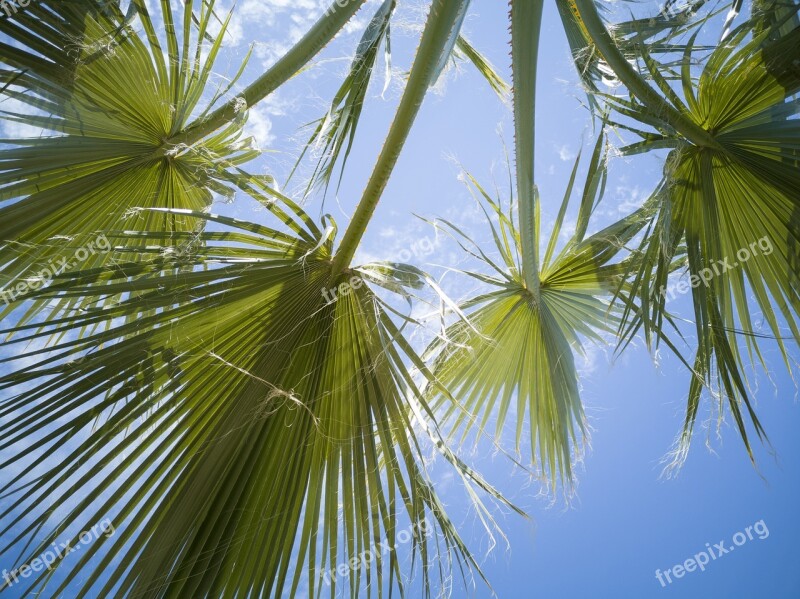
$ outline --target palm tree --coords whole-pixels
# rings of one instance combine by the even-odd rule
[[[342,552],[346,562],[387,541],[393,549],[404,517],[419,532],[430,517],[445,554],[474,571],[479,568],[444,511],[425,470],[415,419],[466,483],[503,498],[447,449],[407,364],[426,370],[368,286],[328,304],[319,291],[366,280],[390,287],[421,284],[410,271],[381,267],[353,269],[333,251],[335,224],[327,219],[321,229],[295,203],[271,189],[266,178],[248,175],[239,165],[253,155],[239,151],[243,112],[237,98],[185,128],[185,99],[199,99],[215,52],[199,67],[200,47],[189,53],[192,22],[191,5],[184,11],[183,46],[170,42],[172,70],[165,64],[144,3],[134,5],[144,25],[151,51],[123,24],[117,28],[122,38],[108,62],[91,61],[79,79],[92,93],[63,95],[65,122],[75,107],[89,107],[64,130],[73,135],[44,140],[42,147],[70,142],[91,150],[86,166],[62,165],[53,178],[62,178],[66,169],[85,173],[65,209],[33,196],[4,209],[20,212],[26,204],[42,203],[44,212],[25,239],[25,248],[53,237],[57,219],[66,219],[102,192],[122,206],[99,217],[124,216],[115,227],[96,221],[80,224],[90,231],[103,231],[115,240],[115,262],[98,260],[29,295],[37,310],[59,304],[46,320],[27,324],[29,313],[13,326],[13,344],[61,337],[60,331],[84,329],[81,340],[61,338],[32,368],[17,368],[0,383],[8,391],[38,378],[42,385],[14,396],[2,406],[5,414],[23,410],[18,427],[4,432],[2,447],[10,450],[39,430],[45,436],[3,463],[4,469],[28,459],[41,463],[40,451],[50,443],[89,435],[33,486],[24,472],[4,484],[4,493],[19,493],[3,512],[9,551],[42,526],[48,528],[45,544],[23,549],[39,553],[101,510],[132,526],[113,539],[80,583],[80,594],[217,594],[258,587],[268,594],[305,583],[313,594],[336,591],[336,569]],[[449,1],[433,10],[391,136],[404,137],[426,92],[455,45],[465,6]],[[118,137],[125,112],[102,102],[124,103],[121,88],[135,98],[136,76],[124,70],[113,80],[115,63],[140,68],[143,61],[152,69],[146,79],[164,82],[149,106],[126,105],[136,126],[150,113],[154,124],[170,125],[118,158],[108,155],[109,140]],[[226,182],[248,192],[277,216],[284,230],[219,218],[202,211]],[[403,584],[396,550],[377,552],[363,580],[379,588]],[[82,498],[68,516],[53,525],[50,511],[41,511],[32,527],[28,517],[53,494],[75,495],[79,484]],[[280,63],[253,85],[263,96],[299,69]],[[389,142],[370,186],[382,188],[402,145]],[[432,551],[427,535],[415,534],[411,550],[420,555],[423,586],[427,590]],[[48,255],[14,254],[18,280]],[[321,48],[320,33],[333,33],[328,19],[308,35],[306,58]],[[106,448],[88,477],[80,472],[92,446]],[[51,591],[59,596],[95,554],[85,552],[85,560]],[[205,35],[214,11],[210,2],[199,15],[199,39]],[[122,21],[125,16],[112,5],[97,18]],[[29,590],[44,589],[50,577],[47,572],[29,582]],[[207,232],[203,225],[210,220],[234,229],[221,233]],[[52,367],[61,371],[58,399],[52,397]],[[56,420],[74,409],[81,413],[64,429]],[[221,312],[230,315],[224,339],[218,335]],[[373,207],[380,193],[367,191],[363,205]],[[11,118],[45,124],[41,117],[19,114]],[[476,505],[488,523],[492,519],[476,495]],[[64,198],[63,180],[50,193]],[[164,22],[172,21],[169,5],[163,5]],[[347,20],[341,10],[334,12],[341,27]],[[346,583],[359,589],[360,573]],[[92,117],[102,120],[91,129],[85,121]],[[143,191],[130,199],[125,190]],[[245,107],[253,95],[243,92]],[[20,178],[11,168],[7,179]]]
[[[358,206],[338,245],[336,222],[327,215],[318,224],[293,200],[275,190],[271,178],[244,170],[258,152],[242,133],[248,110],[302,70],[366,3],[337,1],[285,55],[241,93],[232,93],[245,67],[216,91],[209,78],[230,17],[219,17],[213,0],[186,1],[181,15],[161,1],[162,35],[143,0],[132,0],[126,12],[118,0],[40,1],[0,28],[14,43],[2,43],[1,93],[26,107],[3,117],[53,132],[53,136],[18,140],[0,153],[0,249],[4,290],[22,284],[27,292],[2,310],[12,370],[0,377],[0,418],[15,418],[0,438],[4,470],[1,553],[15,550],[24,564],[67,535],[72,541],[105,516],[120,523],[118,534],[92,546],[59,582],[49,569],[28,579],[26,591],[58,596],[72,583],[81,595],[192,596],[310,594],[410,592],[396,547],[407,523],[425,596],[449,578],[455,561],[462,572],[481,572],[437,495],[424,455],[432,446],[462,480],[489,532],[495,529],[486,496],[523,514],[457,456],[440,426],[467,432],[496,416],[499,432],[516,397],[516,446],[528,421],[531,461],[554,488],[559,479],[569,488],[585,428],[573,354],[584,340],[617,334],[621,350],[641,331],[652,346],[665,342],[687,364],[691,379],[681,457],[686,453],[703,390],[725,398],[751,456],[743,405],[760,437],[765,435],[750,403],[739,338],[760,358],[746,293],[752,293],[789,365],[782,326],[800,343],[797,325],[800,161],[798,107],[800,36],[794,5],[758,3],[751,17],[712,49],[678,40],[706,20],[690,18],[704,5],[608,27],[592,0],[559,0],[559,11],[601,130],[609,123],[642,137],[622,151],[631,154],[669,148],[664,179],[643,207],[593,235],[587,231],[604,190],[607,141],[600,132],[580,199],[577,231],[559,249],[558,241],[578,170],[579,157],[549,240],[540,236],[540,199],[534,183],[535,100],[542,4],[533,0],[512,1],[510,16],[516,170],[516,197],[504,204],[472,180],[489,218],[499,265],[451,223],[443,224],[485,268],[466,274],[486,284],[486,291],[457,305],[444,297],[455,320],[422,358],[405,337],[405,321],[380,297],[379,288],[408,298],[434,280],[409,264],[351,264],[429,89],[455,56],[471,61],[501,96],[508,89],[486,59],[461,35],[469,1],[433,0],[402,97]],[[381,46],[388,46],[396,0],[380,2],[359,43],[351,69],[308,142],[323,149],[307,192],[331,183],[337,165],[344,170]],[[670,274],[685,267],[694,278],[765,235],[775,250],[693,289],[698,344],[694,361],[682,357],[661,290]],[[244,222],[209,213],[212,197],[243,192],[266,206],[269,223]],[[41,269],[100,233],[113,242],[113,252],[94,256],[44,282]],[[602,93],[600,78],[618,79],[628,95]],[[61,497],[72,498],[65,512],[45,508]],[[705,52],[699,80],[688,59]]]

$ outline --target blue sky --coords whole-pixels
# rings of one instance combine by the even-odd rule
[[[497,516],[508,538],[486,556],[487,538],[472,516],[463,494],[443,473],[437,483],[453,517],[480,559],[497,596],[511,599],[535,597],[700,598],[763,596],[778,599],[799,597],[800,520],[795,509],[800,488],[800,412],[795,384],[787,374],[774,347],[764,344],[772,380],[757,370],[752,379],[758,410],[775,452],[755,441],[758,472],[751,464],[730,418],[718,429],[709,398],[704,402],[690,456],[677,478],[662,478],[663,461],[681,428],[689,379],[684,367],[664,351],[656,358],[639,342],[616,358],[612,348],[590,347],[581,365],[583,396],[592,429],[591,446],[579,471],[577,492],[571,502],[539,496],[537,486],[485,442],[463,448],[470,461],[532,516],[529,522],[498,512]],[[462,266],[465,260],[454,245],[416,217],[446,217],[464,226],[486,249],[491,247],[483,218],[459,176],[459,163],[482,182],[508,193],[504,144],[514,144],[510,111],[467,64],[448,73],[425,104],[355,261],[390,259],[407,252],[414,263],[435,273],[453,298],[465,297],[474,287],[447,269]],[[537,119],[537,179],[543,203],[544,231],[557,213],[574,158],[582,148],[587,159],[595,138],[554,3],[545,4]],[[369,7],[320,58],[314,70],[301,75],[252,112],[249,129],[266,153],[255,168],[285,181],[299,146],[307,137],[298,127],[322,115],[348,65],[348,59],[371,12]],[[360,195],[388,127],[399,95],[402,73],[410,65],[423,2],[401,2],[393,39],[393,76],[384,98],[381,76],[374,82],[340,191],[328,193],[324,210],[336,216],[341,234]],[[321,9],[315,0],[247,0],[238,3],[228,44],[216,68],[232,74],[250,42],[257,41],[253,59],[242,81],[250,82],[304,31]],[[658,182],[664,156],[650,155],[610,161],[607,193],[592,228],[598,228],[638,207]],[[470,39],[508,79],[507,5],[496,0],[473,0],[465,31]],[[731,547],[734,535],[761,521],[770,533],[764,540],[756,536],[731,552],[662,588],[655,570],[667,570],[722,540]],[[233,205],[215,206],[215,211],[257,220],[254,203],[240,196]],[[689,318],[691,309],[689,295],[674,299],[676,311]],[[316,215],[322,210],[319,195],[308,200],[307,210]],[[488,597],[492,594],[479,582],[470,596]],[[296,195],[302,183],[302,175],[284,190]]]

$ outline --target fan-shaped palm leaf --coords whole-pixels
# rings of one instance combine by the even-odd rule
[[[519,451],[526,415],[529,421],[531,457],[539,464],[542,474],[555,487],[559,479],[571,485],[573,450],[583,442],[584,419],[572,349],[580,350],[580,336],[597,337],[600,331],[608,330],[607,307],[600,298],[615,284],[620,268],[609,263],[641,226],[643,219],[639,212],[585,241],[590,216],[603,192],[605,177],[604,138],[598,139],[583,192],[575,234],[554,260],[553,256],[579,164],[577,160],[549,245],[542,260],[540,256],[540,204],[534,181],[534,129],[536,69],[542,9],[540,3],[514,2],[511,6],[511,19],[516,155],[516,186],[519,197],[519,226],[472,180],[499,223],[499,230],[491,228],[502,261],[499,267],[481,251],[467,250],[495,271],[492,276],[474,272],[468,274],[489,285],[491,290],[465,302],[461,308],[469,315],[449,328],[443,338],[434,342],[428,351],[435,356],[434,374],[451,393],[443,396],[439,404],[455,430],[463,424],[465,437],[476,423],[482,431],[491,416],[496,416],[499,437],[516,394],[516,444]],[[469,238],[451,223],[446,226],[469,244]]]
[[[67,335],[41,352],[32,348],[2,362],[19,365],[0,379],[2,418],[14,417],[0,439],[1,469],[20,468],[2,486],[5,553],[21,550],[23,562],[79,528],[83,531],[104,517],[112,517],[119,533],[88,549],[74,569],[46,591],[60,597],[69,587],[79,596],[105,596],[111,592],[141,596],[213,596],[252,593],[269,595],[305,584],[311,596],[336,595],[337,586],[379,595],[389,586],[405,589],[398,548],[405,541],[420,563],[421,588],[427,597],[434,549],[425,534],[404,538],[403,522],[422,532],[429,517],[444,544],[438,557],[450,556],[470,568],[477,567],[443,510],[426,473],[414,424],[428,422],[430,414],[403,360],[423,368],[366,283],[374,279],[369,268],[332,275],[330,258],[335,227],[318,230],[298,208],[282,197],[275,209],[294,230],[287,232],[204,213],[161,209],[175,216],[212,221],[224,232],[108,233],[132,259],[115,265],[62,275],[33,299],[80,296],[87,306],[113,292],[124,299],[37,325],[15,328],[19,344]],[[429,434],[467,482],[499,495],[447,451],[428,424]],[[46,573],[29,580],[29,591],[44,590],[50,576]],[[57,499],[69,498],[61,518],[44,507]],[[323,291],[341,286],[336,302],[326,301]],[[75,338],[68,331],[92,329],[96,332]],[[147,250],[131,247],[131,242],[147,243]],[[374,561],[359,561],[370,550]],[[408,280],[409,270],[394,277]],[[57,459],[49,450],[61,447]]]
[[[292,76],[324,46],[362,5],[364,0],[349,2],[345,8],[336,4],[282,59],[243,92],[212,110],[236,83],[243,70],[213,93],[209,88],[211,70],[225,34],[226,22],[214,37],[209,35],[215,0],[200,0],[198,13],[193,11],[196,2],[186,2],[178,23],[169,2],[159,3],[166,32],[162,41],[144,1],[133,0],[131,13],[124,15],[116,2],[90,2],[82,12],[72,4],[61,14],[50,7],[38,7],[24,20],[5,29],[19,43],[3,59],[12,68],[2,72],[5,78],[17,77],[4,91],[6,98],[22,103],[22,108],[1,111],[8,121],[44,129],[51,136],[11,141],[14,147],[0,151],[0,261],[3,265],[3,284],[11,287],[63,254],[63,239],[72,239],[77,246],[99,232],[121,226],[135,230],[187,231],[182,219],[166,213],[129,213],[133,207],[173,207],[194,210],[206,209],[215,193],[229,196],[240,183],[235,167],[258,154],[242,133],[246,110]],[[98,255],[87,266],[103,262],[103,256]],[[62,23],[69,25],[62,35],[59,29]]]
[[[1,448],[10,452],[1,467],[21,467],[3,489],[10,503],[1,516],[21,560],[106,513],[120,523],[120,533],[87,552],[54,591],[57,596],[74,581],[79,594],[129,593],[143,596],[268,594],[306,584],[312,597],[327,594],[326,579],[346,576],[353,597],[363,588],[380,596],[386,587],[405,588],[395,544],[402,543],[400,521],[419,528],[426,515],[435,519],[442,556],[476,568],[432,488],[421,460],[422,447],[412,424],[422,426],[465,481],[500,496],[449,452],[432,425],[431,414],[405,362],[428,374],[364,280],[394,288],[414,272],[390,267],[350,269],[347,252],[331,259],[336,227],[330,220],[321,232],[298,207],[269,189],[262,180],[235,170],[238,182],[282,219],[289,232],[187,210],[150,208],[142,214],[213,222],[235,229],[213,233],[195,225],[182,230],[117,233],[117,264],[61,274],[51,286],[31,293],[31,301],[80,299],[83,308],[36,324],[14,326],[15,343],[49,340],[49,348],[23,352],[26,363],[0,380],[0,388],[13,393],[1,406],[2,414],[14,414],[18,426],[3,432]],[[453,0],[436,1],[390,137],[406,133],[456,29],[464,6]],[[420,562],[423,594],[429,595],[430,542],[417,534],[410,550]],[[79,490],[83,498],[57,518],[46,508],[46,497],[75,496]],[[66,453],[42,474],[39,470],[52,444],[67,444]],[[401,142],[379,164],[374,182],[387,179]],[[30,581],[29,588],[41,590],[48,581],[47,573]],[[326,301],[323,291],[339,287],[337,301]],[[357,560],[371,550],[375,564]],[[85,332],[78,339],[66,333],[77,330]],[[491,519],[479,506],[480,518]]]
[[[797,321],[800,303],[796,256],[800,231],[797,226],[798,203],[797,190],[800,186],[800,122],[795,118],[800,76],[796,66],[800,53],[800,28],[767,43],[774,31],[766,30],[745,42],[751,24],[745,24],[733,33],[729,41],[711,54],[697,83],[692,80],[688,46],[683,77],[683,99],[660,77],[657,63],[645,52],[643,58],[666,99],[653,102],[652,92],[633,80],[634,96],[628,100],[616,98],[609,101],[620,114],[656,128],[654,132],[640,131],[643,140],[624,149],[628,154],[663,147],[673,148],[667,161],[664,180],[654,197],[659,209],[644,241],[632,288],[641,301],[641,312],[628,305],[621,333],[628,339],[643,327],[649,344],[666,317],[664,289],[684,241],[692,289],[698,345],[678,463],[685,456],[704,384],[722,391],[741,435],[752,457],[743,412],[747,411],[759,437],[765,436],[750,401],[738,339],[743,333],[751,356],[761,359],[747,293],[752,294],[772,336],[776,338],[787,366],[791,366],[784,335],[800,344],[800,332]]]
[[[6,95],[26,105],[29,111],[3,111],[6,120],[49,130],[56,136],[15,141],[16,148],[2,151],[2,222],[0,226],[5,280],[11,284],[64,251],[54,239],[106,230],[120,225],[119,219],[129,208],[167,206],[200,210],[211,204],[212,192],[226,192],[226,170],[257,155],[241,137],[241,122],[191,148],[175,148],[166,154],[160,152],[165,140],[183,129],[198,105],[205,90],[225,29],[217,36],[205,60],[200,60],[201,45],[190,49],[192,5],[187,3],[183,17],[182,48],[173,26],[171,9],[166,4],[163,14],[169,35],[166,58],[144,5],[138,11],[145,33],[144,39],[122,24],[125,16],[110,5],[111,15],[100,13],[85,17],[84,41],[68,43],[63,54],[76,57],[73,78],[65,86],[30,72]],[[184,230],[180,220],[164,215],[124,218],[126,228]],[[209,2],[201,16],[199,36],[205,36],[214,3]],[[43,82],[40,95],[27,88]]]
[[[467,273],[487,286],[487,291],[461,304],[467,318],[449,326],[445,336],[432,344],[428,351],[435,356],[433,374],[449,391],[452,398],[441,396],[438,406],[443,410],[443,420],[455,430],[463,426],[464,437],[475,427],[482,430],[493,417],[496,422],[495,435],[500,436],[509,414],[516,414],[516,446],[520,448],[527,419],[531,454],[546,478],[555,486],[559,478],[567,485],[571,484],[573,455],[584,439],[585,423],[573,353],[581,350],[581,339],[601,340],[601,334],[613,332],[617,317],[608,311],[610,297],[626,267],[612,261],[645,222],[643,209],[586,239],[586,225],[602,193],[605,172],[602,137],[597,144],[583,190],[576,231],[556,254],[556,248],[578,168],[579,157],[542,261],[536,297],[522,275],[522,234],[506,211],[472,180],[489,209],[486,217],[499,222],[491,228],[501,260],[497,265],[452,224],[446,223],[468,252],[486,264],[493,274],[474,272]]]

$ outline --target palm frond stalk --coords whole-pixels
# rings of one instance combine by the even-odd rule
[[[520,237],[522,256],[522,276],[534,302],[538,302],[539,290],[539,208],[534,179],[535,163],[535,131],[536,81],[543,3],[538,1],[514,1],[511,5],[512,62],[514,89],[514,113],[516,149],[516,168]]]
[[[433,0],[428,19],[422,35],[415,60],[404,92],[378,159],[359,203],[333,260],[333,272],[341,272],[348,267],[387,184],[430,86],[435,82],[445,66],[456,44],[469,2],[450,0]]]
[[[364,4],[367,0],[349,0],[345,2],[334,0],[324,14],[294,46],[260,77],[234,98],[210,114],[203,116],[184,130],[169,138],[164,145],[163,152],[168,153],[173,146],[191,145],[203,139],[227,124],[235,120],[244,107],[252,107],[272,93],[306,66],[345,26]]]

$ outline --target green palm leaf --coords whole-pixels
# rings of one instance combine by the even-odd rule
[[[496,70],[487,57],[477,50],[467,38],[462,35],[458,38],[453,54],[454,59],[462,59],[471,63],[478,72],[485,80],[496,94],[503,100],[507,98],[510,92],[510,86]]]
[[[627,308],[621,333],[626,340],[642,328],[650,344],[667,315],[665,286],[676,259],[683,259],[691,282],[698,348],[694,365],[685,426],[677,456],[677,464],[685,457],[704,385],[721,392],[752,458],[744,414],[748,415],[759,437],[766,436],[751,403],[739,341],[743,335],[749,356],[764,364],[750,310],[753,301],[762,314],[769,334],[776,339],[786,365],[791,367],[785,338],[799,343],[800,286],[798,282],[798,190],[800,186],[800,122],[794,116],[800,106],[795,96],[800,89],[800,75],[795,67],[800,53],[800,28],[765,44],[774,31],[769,29],[745,42],[751,26],[746,24],[733,33],[728,43],[711,54],[696,85],[687,66],[683,78],[683,99],[673,92],[669,94],[671,110],[711,137],[710,145],[687,143],[670,123],[663,122],[651,106],[637,98],[612,100],[612,105],[623,115],[657,127],[655,133],[641,132],[643,140],[624,150],[631,153],[658,147],[674,147],[667,161],[664,180],[654,196],[658,209],[640,249],[641,258],[631,285],[643,311]],[[666,93],[666,82],[658,78],[658,64],[644,55],[655,80]],[[720,419],[724,414],[720,400]]]
[[[4,28],[17,43],[3,57],[9,68],[2,70],[5,97],[22,103],[25,109],[0,111],[8,121],[44,129],[49,136],[10,141],[11,148],[0,151],[0,262],[3,266],[2,289],[36,281],[36,273],[64,256],[64,239],[80,248],[100,232],[116,228],[186,232],[198,224],[170,213],[130,212],[135,207],[166,207],[200,210],[207,208],[216,194],[231,198],[236,188],[248,185],[247,178],[241,180],[237,166],[259,155],[242,133],[248,107],[263,99],[307,64],[358,10],[365,0],[354,0],[343,7],[336,3],[276,64],[237,96],[222,102],[242,74],[242,68],[225,86],[213,90],[209,78],[226,30],[227,20],[215,37],[209,34],[216,1],[186,2],[179,17],[166,0],[158,3],[165,30],[162,42],[144,0],[133,0],[128,14],[121,13],[118,2],[69,3],[61,12],[42,2],[18,24],[4,24]],[[98,254],[83,265],[90,268],[103,263],[109,256]]]
[[[632,60],[636,58],[639,46],[646,45],[651,53],[665,57],[676,54],[680,57],[686,45],[677,41],[679,37],[702,26],[708,19],[710,15],[699,17],[698,13],[706,3],[706,0],[694,0],[690,2],[665,2],[659,13],[649,17],[629,20],[613,24],[612,28],[615,41],[623,55],[628,59]],[[616,79],[616,74],[606,61],[596,45],[594,37],[588,30],[575,0],[559,0],[556,4],[578,74],[589,96],[590,103],[595,106],[596,102],[594,95],[600,91],[598,85],[601,81],[612,82]],[[598,12],[605,12],[605,5],[596,3]],[[679,66],[681,61],[678,60],[670,64]],[[641,75],[649,76],[644,69]]]
[[[130,261],[63,275],[32,300],[79,296],[91,308],[38,325],[16,326],[17,344],[55,338],[45,353],[32,348],[4,361],[17,367],[0,379],[2,418],[14,413],[14,424],[2,432],[3,470],[19,468],[2,486],[5,553],[13,549],[29,559],[80,526],[82,531],[106,516],[118,524],[118,534],[88,549],[60,585],[49,585],[46,573],[29,580],[28,590],[60,596],[72,582],[79,596],[105,596],[111,593],[151,597],[232,595],[253,592],[269,595],[306,585],[310,597],[334,596],[345,587],[372,597],[393,586],[406,596],[403,542],[418,561],[421,589],[429,596],[432,561],[438,559],[441,577],[448,577],[447,560],[479,571],[436,495],[422,460],[424,441],[415,431],[419,424],[467,484],[500,496],[444,447],[406,361],[426,372],[366,282],[380,280],[370,267],[332,275],[330,260],[335,227],[329,220],[324,231],[303,225],[310,219],[286,198],[276,196],[286,221],[304,234],[197,212],[161,209],[151,211],[214,222],[222,231],[109,233]],[[74,500],[59,518],[46,508],[55,497]],[[410,272],[384,268],[384,278],[409,281]],[[374,560],[343,568],[366,551],[373,551]],[[325,300],[322,292],[342,285],[335,302]],[[428,517],[435,538],[403,531],[425,531]],[[95,331],[77,338],[60,334],[79,329]],[[124,298],[112,304],[100,302],[109,293]],[[46,450],[54,444],[65,449],[57,457]],[[492,519],[478,501],[481,518]]]
[[[233,167],[258,155],[241,133],[245,117],[193,147],[164,148],[165,140],[183,130],[202,100],[225,30],[224,26],[202,59],[200,43],[191,48],[192,2],[185,5],[179,36],[168,2],[162,6],[167,32],[167,48],[162,48],[144,3],[137,4],[138,13],[144,32],[142,37],[125,23],[125,17],[114,5],[84,18],[83,42],[67,41],[58,64],[75,57],[74,73],[63,83],[64,73],[51,77],[40,69],[30,70],[6,92],[6,96],[24,103],[26,112],[3,110],[2,115],[8,121],[45,129],[52,136],[11,141],[15,147],[0,151],[0,249],[4,265],[2,283],[10,286],[64,253],[63,239],[71,239],[78,248],[90,235],[121,226],[133,230],[186,231],[195,224],[169,214],[129,213],[133,207],[174,207],[200,211],[210,205],[214,193],[232,195]],[[202,3],[198,34],[203,39],[212,16],[213,2]]]
[[[119,0],[41,0],[26,7],[24,11],[18,11],[13,18],[0,18],[0,32],[8,37],[0,42],[0,53],[4,68],[0,70],[3,80],[13,79],[22,70],[36,75],[40,87],[29,86],[33,92],[42,95],[47,94],[48,83],[63,86],[72,81],[80,56],[75,51],[65,52],[87,41],[86,22],[103,16],[109,18],[119,11]]]
[[[516,445],[519,452],[526,422],[529,428],[528,446],[545,479],[555,488],[559,478],[568,488],[573,480],[572,461],[582,446],[586,428],[573,352],[582,352],[582,339],[601,341],[603,333],[612,333],[618,317],[609,310],[609,300],[626,266],[612,261],[646,221],[644,209],[587,238],[584,226],[602,194],[605,172],[602,136],[598,141],[581,198],[577,230],[556,254],[557,244],[578,166],[579,157],[541,264],[538,298],[532,293],[519,269],[523,260],[521,232],[497,200],[493,200],[475,180],[470,179],[489,209],[486,217],[499,223],[491,228],[501,260],[498,265],[470,242],[469,237],[452,224],[443,221],[467,251],[485,263],[492,274],[474,272],[466,273],[484,284],[488,290],[460,305],[467,317],[451,325],[444,336],[433,343],[427,352],[434,356],[433,373],[451,395],[439,395],[437,407],[443,411],[442,419],[454,432],[462,428],[462,440],[474,429],[483,430],[492,418],[496,421],[495,435],[499,437],[510,414],[516,414]]]
[[[540,202],[534,182],[535,112],[535,87],[541,8],[536,2],[513,2],[511,10],[512,55],[514,75],[514,105],[519,225],[471,178],[490,210],[486,214],[497,219],[500,225],[491,229],[501,261],[498,266],[479,249],[469,250],[470,238],[448,222],[449,229],[467,244],[461,246],[494,271],[492,275],[467,273],[488,286],[489,291],[465,302],[460,308],[468,315],[449,327],[444,336],[433,343],[428,352],[435,357],[433,372],[450,394],[437,393],[444,420],[456,430],[463,427],[463,440],[475,426],[482,432],[492,416],[496,419],[496,436],[500,436],[516,396],[516,447],[519,452],[524,425],[528,421],[531,458],[554,490],[560,479],[569,488],[573,480],[572,461],[584,441],[585,423],[573,351],[581,351],[581,337],[598,339],[615,321],[603,296],[616,286],[621,268],[609,263],[645,222],[640,212],[585,240],[589,219],[602,194],[606,175],[603,137],[598,138],[582,195],[576,232],[555,258],[556,246],[578,168],[578,158],[544,257],[540,258]]]
[[[397,0],[385,0],[376,12],[366,29],[359,43],[348,74],[334,97],[328,113],[316,122],[316,127],[298,159],[295,169],[299,165],[308,149],[313,148],[320,152],[320,158],[308,184],[306,193],[310,192],[314,187],[321,186],[327,190],[337,163],[341,162],[339,184],[350,153],[370,82],[376,67],[381,45],[385,45],[385,54],[388,70],[391,53],[391,33],[390,22]]]
[[[800,24],[800,16],[797,11],[798,0],[755,0],[751,7],[751,18],[754,24],[754,33],[759,34],[766,30],[772,30],[771,36],[777,39],[789,33]]]

